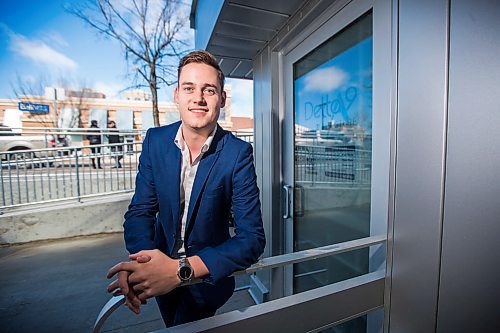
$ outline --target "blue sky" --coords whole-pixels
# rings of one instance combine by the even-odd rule
[[[35,83],[44,80],[50,85],[60,85],[62,78],[77,87],[86,86],[105,93],[110,98],[117,98],[122,90],[132,85],[131,79],[127,77],[127,66],[121,49],[118,43],[99,35],[82,21],[64,11],[64,5],[71,2],[65,0],[37,1],[1,0],[0,8],[0,98],[15,98],[12,86],[18,75],[23,81]],[[247,80],[229,80],[226,82],[232,85],[232,105],[233,115],[252,115],[252,82]],[[164,86],[159,91],[160,100],[170,101],[172,94],[171,89]],[[195,33],[190,29],[191,36]]]

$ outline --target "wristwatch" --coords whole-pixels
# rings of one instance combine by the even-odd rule
[[[179,267],[177,273],[177,274],[181,281],[181,285],[184,285],[188,283],[192,280],[193,276],[193,269],[189,262],[190,261],[186,258],[183,258],[179,259]]]

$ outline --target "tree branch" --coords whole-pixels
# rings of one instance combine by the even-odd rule
[[[68,11],[81,19],[87,24],[98,32],[119,42],[123,46],[126,62],[133,65],[132,75],[135,81],[144,81],[151,90],[154,117],[158,117],[157,100],[157,90],[160,84],[171,85],[177,81],[177,62],[179,58],[185,51],[187,44],[179,38],[187,20],[187,13],[182,7],[190,4],[175,0],[163,0],[161,6],[157,6],[148,0],[131,0],[125,1],[103,0],[90,0],[93,5],[80,5]],[[159,123],[156,118],[155,124]]]

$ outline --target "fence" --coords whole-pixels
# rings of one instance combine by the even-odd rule
[[[371,150],[361,149],[355,145],[343,144],[328,146],[302,145],[296,145],[295,150],[295,176],[298,182],[309,184],[315,184],[366,185],[370,185],[371,179]]]
[[[2,195],[0,199],[0,208],[15,207],[35,203],[57,201],[64,199],[77,199],[112,193],[133,191],[135,176],[137,172],[138,159],[141,149],[141,142],[73,147],[40,149],[34,150],[20,150],[13,152],[0,152],[0,168],[1,172],[0,176]]]
[[[54,140],[61,144],[54,148],[27,149],[0,152],[0,185],[2,193],[0,200],[0,209],[24,206],[39,203],[54,202],[64,200],[79,200],[85,198],[114,193],[132,192],[135,187],[135,180],[144,131],[121,131],[117,133],[106,129],[99,129],[103,143],[109,134],[122,136],[124,142],[116,144],[86,145],[82,144],[84,136],[92,134],[88,129],[61,129],[31,128],[22,130],[23,135],[30,135],[37,134],[44,143],[42,147],[56,146]],[[248,142],[253,143],[253,133],[234,133],[239,137]],[[59,140],[68,137],[79,137],[79,142],[71,142],[76,146],[71,146],[69,140]]]
[[[253,144],[254,142],[254,135],[253,133],[245,132],[233,132],[234,135],[239,138],[248,143]]]

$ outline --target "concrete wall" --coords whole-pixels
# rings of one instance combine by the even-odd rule
[[[132,193],[127,194],[110,196],[79,202],[67,202],[54,205],[39,207],[32,207],[4,212],[0,217],[0,245],[23,243],[34,241],[72,237],[104,233],[122,232],[123,216],[129,203]]]

